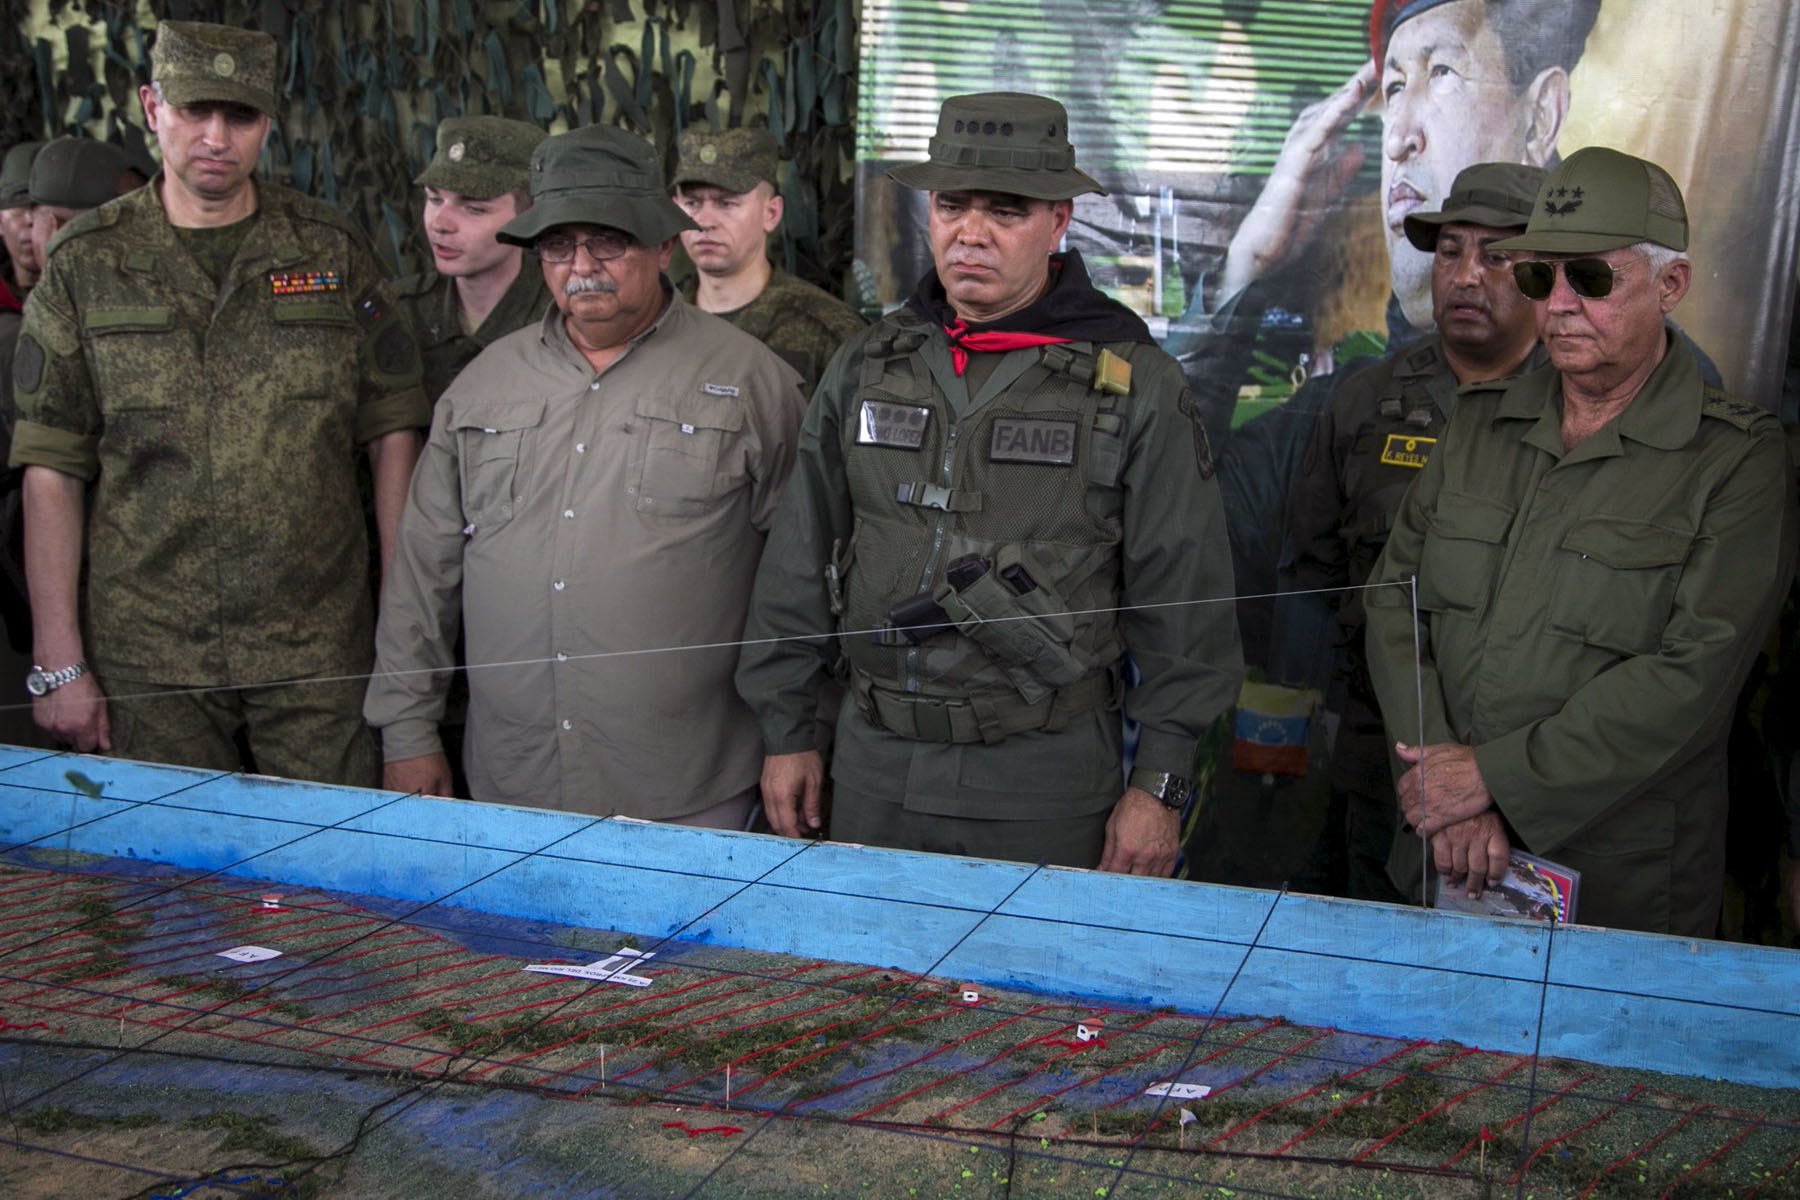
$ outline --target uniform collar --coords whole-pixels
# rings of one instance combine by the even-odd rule
[[[1622,413],[1578,446],[1585,458],[1621,453],[1623,441],[1630,440],[1660,450],[1677,450],[1690,442],[1699,428],[1705,388],[1694,353],[1665,321],[1666,354]],[[1525,439],[1561,456],[1561,376],[1553,366],[1546,365],[1522,377],[1504,395],[1496,412],[1496,420],[1531,420],[1536,423]]]

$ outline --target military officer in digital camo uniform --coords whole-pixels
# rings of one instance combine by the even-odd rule
[[[1667,322],[1690,283],[1687,213],[1677,183],[1657,165],[1603,147],[1575,152],[1546,179],[1525,234],[1492,245],[1515,256],[1514,277],[1533,305],[1549,365],[1516,378],[1506,389],[1462,394],[1448,429],[1406,495],[1373,579],[1401,585],[1366,593],[1370,676],[1403,771],[1397,785],[1403,819],[1428,841],[1442,883],[1476,892],[1503,876],[1512,845],[1581,870],[1578,921],[1702,937],[1714,933],[1721,905],[1726,827],[1726,736],[1738,694],[1793,573],[1795,516],[1788,456],[1776,416],[1704,383],[1694,354]],[[1421,837],[1398,838],[1390,870],[1397,885],[1419,881]]]
[[[900,184],[927,190],[934,265],[908,303],[851,340],[827,368],[803,427],[800,456],[759,570],[737,685],[759,715],[766,747],[763,799],[776,831],[794,836],[819,827],[820,757],[811,749],[816,686],[841,653],[850,674],[832,766],[831,836],[859,843],[1168,875],[1176,860],[1180,816],[1198,736],[1236,694],[1241,670],[1225,532],[1208,448],[1177,364],[1156,348],[1142,320],[1092,287],[1078,252],[1056,253],[1077,195],[1100,189],[1076,167],[1062,105],[1044,97],[1001,93],[947,99],[926,162],[892,170]],[[1129,787],[1121,769],[1119,698],[1143,728]],[[1128,649],[1141,678],[1125,688],[1120,673]]]
[[[1513,281],[1510,255],[1491,246],[1525,227],[1546,171],[1521,163],[1471,165],[1459,174],[1441,210],[1413,212],[1405,220],[1411,244],[1433,255],[1434,334],[1344,380],[1317,424],[1291,491],[1287,510],[1291,564],[1283,573],[1284,589],[1321,592],[1313,600],[1336,608],[1341,650],[1338,671],[1346,693],[1331,760],[1333,798],[1314,867],[1329,890],[1360,899],[1399,901],[1403,898],[1386,876],[1386,864],[1397,819],[1386,740],[1362,651],[1364,603],[1362,593],[1405,491],[1426,463],[1457,403],[1458,387],[1499,381],[1541,364],[1534,310]],[[1277,604],[1278,645],[1280,620],[1290,605]]]
[[[679,161],[673,178],[675,201],[698,226],[681,234],[684,248],[696,270],[683,284],[684,298],[756,337],[801,373],[808,397],[838,347],[866,323],[842,301],[774,265],[767,256],[767,239],[780,225],[784,203],[775,186],[780,162],[776,141],[766,129],[740,128],[717,132],[690,127],[679,138]]]
[[[419,339],[427,394],[434,404],[462,368],[499,337],[537,321],[551,303],[537,264],[523,264],[523,249],[497,240],[495,234],[530,205],[529,168],[531,153],[547,134],[532,124],[496,116],[448,118],[438,127],[436,155],[416,181],[424,189],[423,226],[432,255],[432,267],[395,284],[397,300]]]
[[[35,667],[27,681],[39,724],[76,748],[229,771],[241,765],[234,738],[244,731],[257,770],[295,777],[372,786],[379,779],[373,741],[360,718],[361,679],[373,658],[368,553],[354,470],[358,445],[370,455],[383,546],[391,537],[428,413],[416,346],[363,235],[329,205],[251,178],[275,111],[276,43],[266,35],[217,25],[163,21],[152,52],[152,83],[139,91],[147,123],[161,146],[163,168],[149,185],[76,219],[52,241],[44,278],[30,300],[13,368],[20,414],[11,461],[25,468],[26,555],[35,627]],[[88,570],[85,598],[77,596],[84,544]],[[334,682],[278,685],[313,675]]]

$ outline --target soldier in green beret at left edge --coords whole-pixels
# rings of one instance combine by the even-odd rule
[[[25,681],[39,726],[77,749],[226,771],[244,766],[235,740],[242,732],[258,772],[371,787],[380,780],[374,740],[359,715],[374,643],[367,540],[354,472],[359,447],[370,459],[384,564],[428,417],[418,348],[364,235],[330,205],[252,178],[276,107],[277,46],[268,35],[219,25],[163,21],[152,49],[152,82],[138,93],[164,165],[148,185],[77,217],[50,242],[43,278],[28,302],[13,369],[20,415],[10,461],[24,470],[26,570],[33,602],[34,664]]]
[[[427,271],[403,278],[394,286],[401,308],[419,338],[427,393],[433,404],[476,355],[500,337],[534,322],[548,309],[551,300],[538,269],[522,270],[522,248],[497,241],[495,232],[530,207],[529,172],[532,152],[548,134],[534,125],[496,115],[445,119],[438,128],[436,153],[428,168],[414,180],[424,189],[423,225],[432,254],[432,266]]]

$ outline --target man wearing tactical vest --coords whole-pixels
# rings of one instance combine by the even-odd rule
[[[1074,196],[1102,189],[1076,166],[1063,106],[1045,97],[999,92],[947,99],[926,162],[892,169],[896,182],[926,191],[934,266],[906,305],[850,340],[827,368],[807,417],[798,460],[760,565],[737,685],[759,716],[767,752],[761,790],[772,827],[791,837],[821,829],[822,762],[813,748],[817,684],[842,657],[850,682],[833,761],[832,837],[868,844],[1167,876],[1176,862],[1180,817],[1199,735],[1236,695],[1241,673],[1228,549],[1209,447],[1177,364],[1156,347],[1140,319],[1092,287],[1078,252],[1054,253],[1069,224]],[[1120,703],[1143,729],[1128,787],[1121,768]],[[1123,684],[1129,651],[1137,682]]]
[[[1512,256],[1490,246],[1526,228],[1545,170],[1517,163],[1484,163],[1461,170],[1440,212],[1414,212],[1405,218],[1405,234],[1413,246],[1432,255],[1433,320],[1437,331],[1396,354],[1346,378],[1318,420],[1291,491],[1288,506],[1289,561],[1283,572],[1284,591],[1332,590],[1313,599],[1335,608],[1340,634],[1336,670],[1346,695],[1331,760],[1332,792],[1326,823],[1308,873],[1308,886],[1358,899],[1403,901],[1385,874],[1397,811],[1384,731],[1362,651],[1364,609],[1362,593],[1408,486],[1424,467],[1457,402],[1458,388],[1497,382],[1543,364],[1532,305],[1518,290],[1511,273]],[[1291,602],[1277,605],[1276,645]]]

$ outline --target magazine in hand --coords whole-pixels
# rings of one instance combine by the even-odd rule
[[[1436,889],[1434,908],[1480,915],[1556,921],[1563,924],[1574,922],[1581,875],[1579,871],[1514,848],[1511,853],[1510,869],[1499,885],[1486,888],[1479,897],[1470,898],[1464,888],[1449,886],[1440,875]]]

